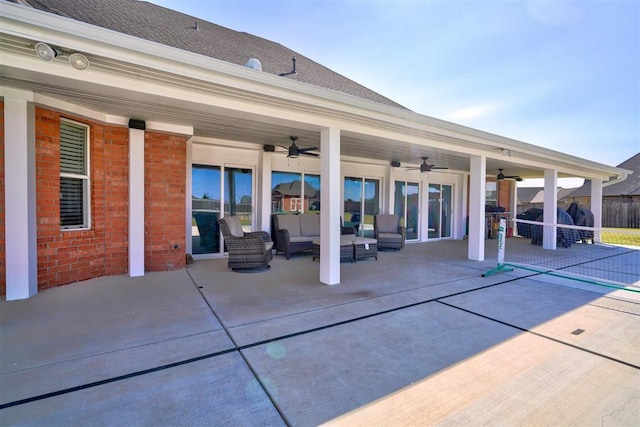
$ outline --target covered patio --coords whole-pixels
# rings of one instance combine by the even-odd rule
[[[341,264],[342,285],[325,287],[318,279],[320,264],[304,253],[288,260],[276,255],[270,270],[259,273],[235,273],[226,268],[226,259],[200,260],[179,271],[148,273],[144,277],[110,276],[48,290],[26,300],[0,302],[0,344],[2,348],[0,384],[0,423],[4,425],[281,425],[310,426],[328,422],[339,425],[403,424],[482,425],[487,423],[522,424],[631,425],[637,423],[640,394],[640,300],[636,294],[520,271],[485,277],[480,275],[495,266],[496,240],[486,240],[486,261],[467,261],[467,242],[451,240],[407,245],[403,251],[381,251],[379,259]],[[609,258],[594,260],[600,271],[606,270]],[[554,252],[572,265],[570,250]]]
[[[273,190],[277,174],[296,174],[295,180],[319,179],[314,197],[320,206],[322,251],[316,279],[330,286],[342,283],[340,259],[340,217],[350,213],[352,201],[364,220],[378,214],[397,214],[407,226],[412,213],[412,240],[465,239],[466,259],[483,262],[488,181],[503,183],[509,212],[515,213],[516,178],[544,178],[546,192],[544,222],[554,223],[557,203],[556,188],[559,177],[590,178],[592,200],[601,200],[602,186],[625,178],[628,171],[413,112],[291,50],[270,41],[259,51],[239,49],[241,45],[256,49],[265,42],[209,24],[199,26],[198,46],[172,44],[193,38],[193,19],[146,3],[121,0],[136,13],[123,14],[115,7],[80,11],[69,1],[52,8],[38,2],[32,7],[2,1],[3,60],[0,76],[5,139],[5,182],[6,246],[6,296],[9,300],[33,297],[39,290],[73,282],[79,267],[88,269],[81,278],[126,273],[132,277],[182,267],[186,253],[204,257],[224,257],[224,247],[214,232],[203,247],[194,248],[194,213],[198,208],[220,216],[235,214],[230,205],[243,205],[249,229],[270,232],[270,219],[274,209]],[[59,190],[59,137],[61,124],[75,128],[93,156],[87,176],[83,175],[82,214],[71,230],[60,227],[59,199],[43,189]],[[184,34],[167,40],[152,31],[141,33],[134,16],[150,16],[164,34]],[[377,187],[373,198],[364,191],[350,201],[346,182],[354,180]],[[67,52],[46,61],[36,54],[35,46]],[[196,171],[212,172],[220,178],[201,189]],[[50,168],[51,187],[39,184],[36,168]],[[234,173],[247,177],[245,193],[229,184]],[[91,65],[79,71],[68,60],[73,51]],[[301,149],[313,151],[313,157],[291,153],[293,136]],[[299,60],[296,75],[280,74],[289,68],[293,54]],[[61,275],[58,265],[75,263],[81,256],[83,262]],[[596,225],[600,225],[601,207],[595,202],[591,205]],[[264,65],[264,70],[247,66],[256,55]],[[53,197],[47,211],[37,204],[45,197]],[[556,242],[549,238],[544,247],[551,248]],[[308,195],[299,194],[301,205]]]

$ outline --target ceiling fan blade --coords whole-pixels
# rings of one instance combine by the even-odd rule
[[[430,169],[435,170],[442,170],[449,169],[448,167],[444,167],[436,166],[431,165]]]
[[[319,157],[319,154],[315,153],[308,152],[304,151],[300,151],[299,154],[302,155],[317,157]]]
[[[310,147],[308,148],[301,148],[298,150],[303,151],[316,151],[319,149],[316,147]]]

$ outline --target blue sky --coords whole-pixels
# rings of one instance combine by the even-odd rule
[[[545,0],[459,1],[453,0],[424,1],[349,0],[153,0],[157,4],[192,15],[238,31],[244,31],[282,44],[392,99],[416,112],[611,165],[617,165],[640,151],[640,0],[596,0],[583,1]]]

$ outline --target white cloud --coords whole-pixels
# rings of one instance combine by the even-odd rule
[[[457,120],[468,120],[472,119],[485,118],[494,112],[498,107],[494,104],[482,104],[484,105],[479,105],[467,107],[456,111],[450,114],[450,119]]]

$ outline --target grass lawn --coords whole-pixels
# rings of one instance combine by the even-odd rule
[[[601,239],[602,243],[617,244],[635,246],[640,247],[640,229],[612,228],[602,228]]]

